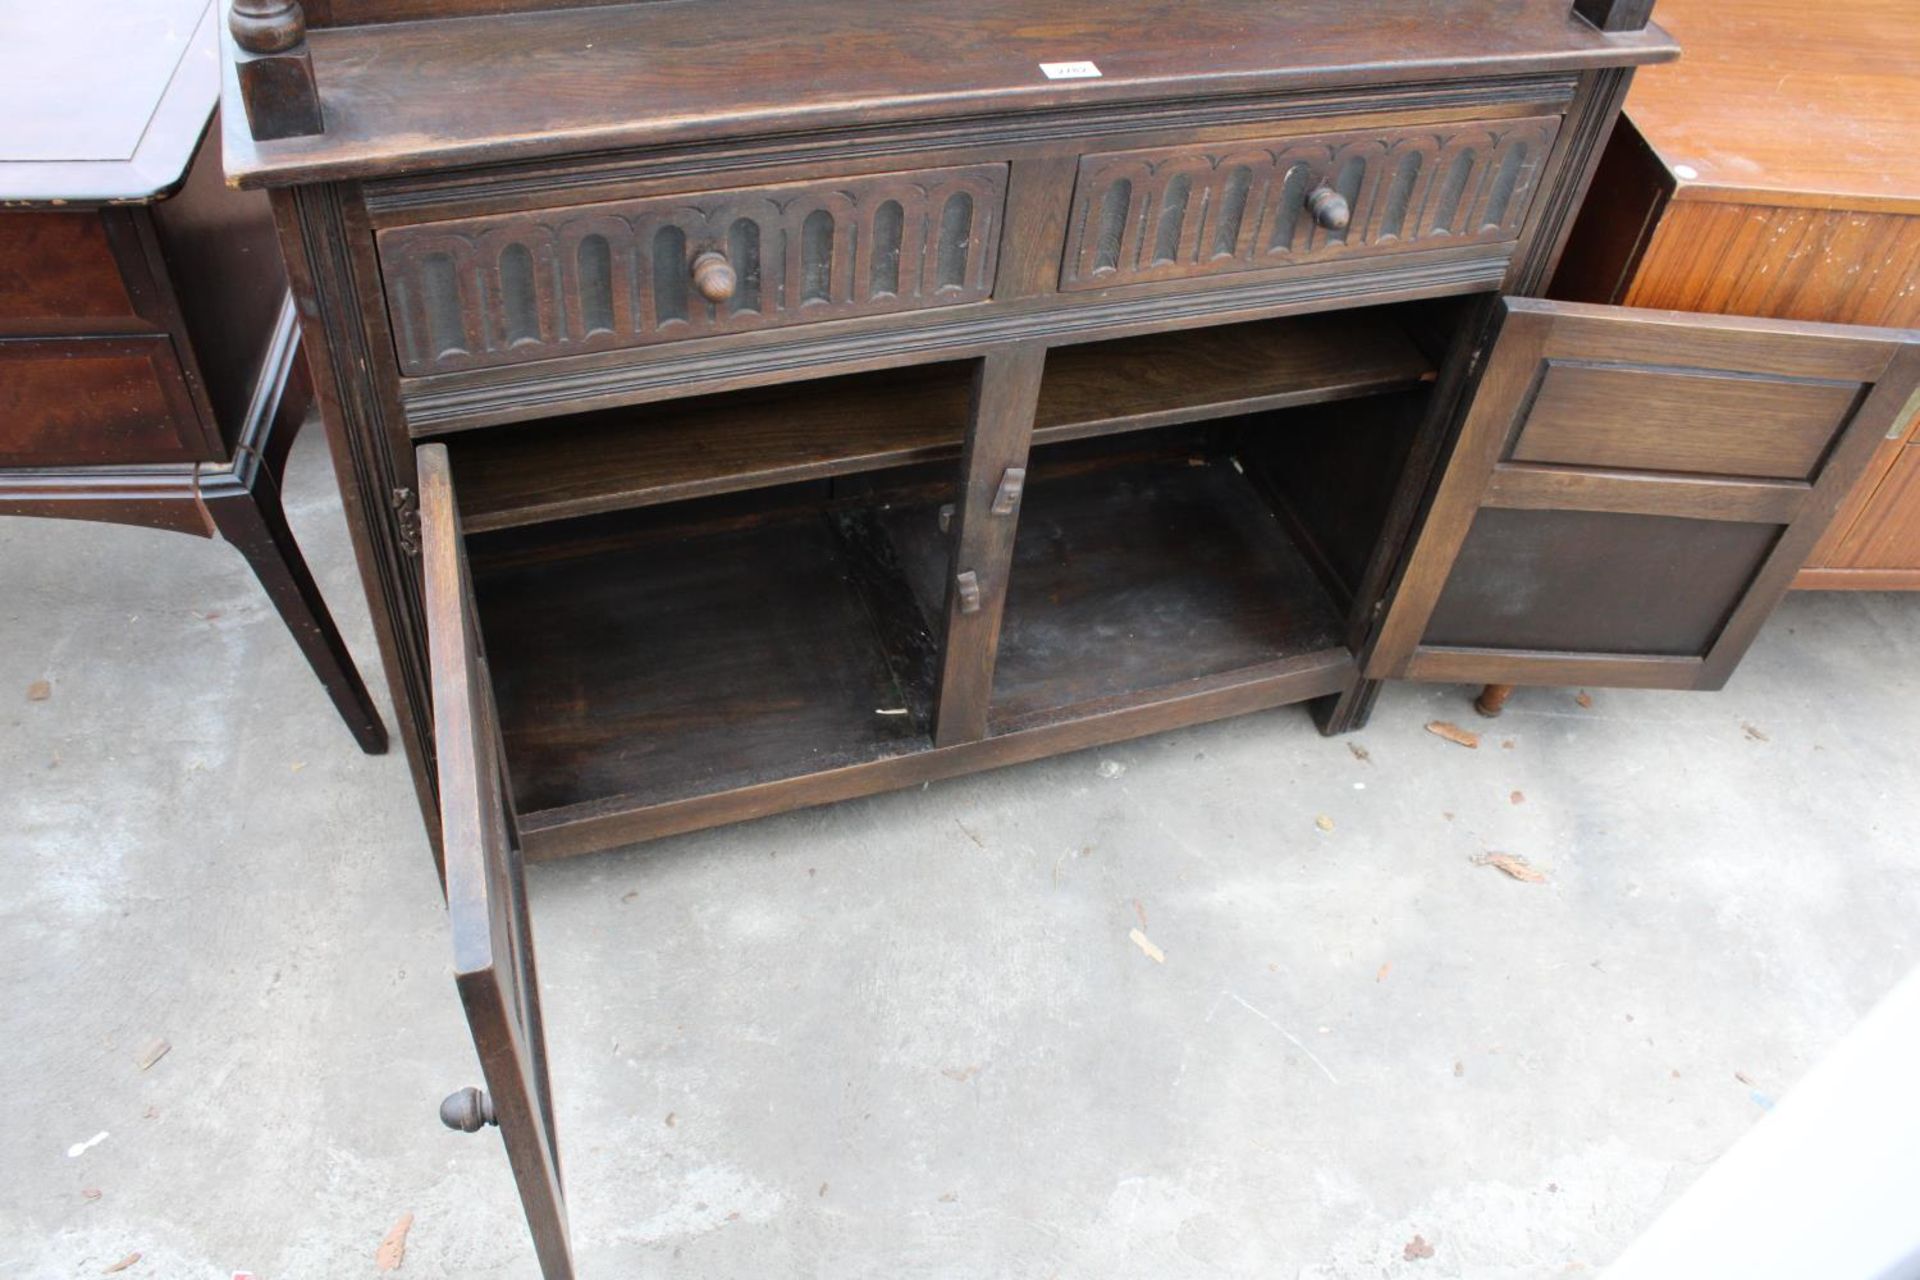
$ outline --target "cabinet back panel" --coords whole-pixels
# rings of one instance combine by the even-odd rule
[[[1238,450],[1249,470],[1261,479],[1299,535],[1316,549],[1349,599],[1356,593],[1388,519],[1389,510],[1429,399],[1423,391],[1299,409],[1256,420],[1238,435]]]

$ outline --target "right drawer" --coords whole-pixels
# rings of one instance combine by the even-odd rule
[[[1381,255],[1463,244],[1514,242],[1525,226],[1560,123],[1558,115],[1221,142],[1087,155],[1080,162],[1060,288],[1078,290],[1280,268],[1342,257]]]

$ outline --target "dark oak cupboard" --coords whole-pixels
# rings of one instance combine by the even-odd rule
[[[1057,3],[954,0],[935,6],[776,2],[570,5],[468,0],[238,0],[227,117],[232,178],[270,189],[422,806],[443,861],[460,982],[488,1085],[447,1099],[447,1124],[501,1127],[547,1276],[572,1275],[521,864],[757,816],[1286,703],[1306,702],[1329,733],[1362,724],[1382,679],[1714,688],[1724,682],[1920,377],[1917,335],[1538,301],[1636,66],[1676,56],[1641,0],[1458,0],[1349,0]]]

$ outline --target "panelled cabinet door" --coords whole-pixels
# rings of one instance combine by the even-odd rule
[[[486,1093],[451,1097],[441,1113],[449,1126],[470,1129],[497,1123],[505,1144],[545,1280],[571,1280],[574,1275],[556,1143],[533,947],[521,859],[506,798],[494,704],[481,647],[446,447],[430,444],[418,450],[421,533],[447,898],[454,947],[456,979],[485,1079]]]
[[[1508,299],[1461,431],[1367,661],[1366,675],[1452,682],[1712,689],[1723,685],[1920,381],[1920,333]]]

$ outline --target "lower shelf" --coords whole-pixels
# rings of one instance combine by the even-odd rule
[[[537,862],[919,785],[936,780],[1035,760],[1196,724],[1293,704],[1342,692],[1358,677],[1353,657],[1342,650],[1318,652],[1283,662],[1162,690],[1160,695],[958,745],[879,756],[865,763],[743,786],[733,790],[651,803],[623,797],[594,804],[522,815],[520,828],[525,856]]]
[[[1190,458],[1177,443],[1117,454],[1101,441],[1038,460],[1021,512],[986,740],[934,749],[929,732],[948,563],[936,496],[912,486],[830,501],[817,485],[769,497],[749,494],[486,534],[469,541],[475,593],[499,710],[512,793],[528,857],[553,857],[865,794],[1335,693],[1356,679],[1339,610],[1259,491],[1228,457]]]
[[[1316,654],[1344,658],[1343,618],[1302,554],[1252,486],[1228,460],[1200,464],[1148,462],[1041,482],[1032,489],[1017,538],[993,691],[991,723],[994,732],[1013,731],[1146,693]]]
[[[1346,661],[1343,615],[1269,505],[1231,459],[1174,453],[1046,472],[1043,454],[1022,501],[993,683],[990,730],[1005,734],[1175,694],[1220,677],[1283,669],[1316,656],[1332,666]],[[923,609],[936,608],[944,590],[945,549],[925,519],[911,510],[889,514],[888,523]]]

